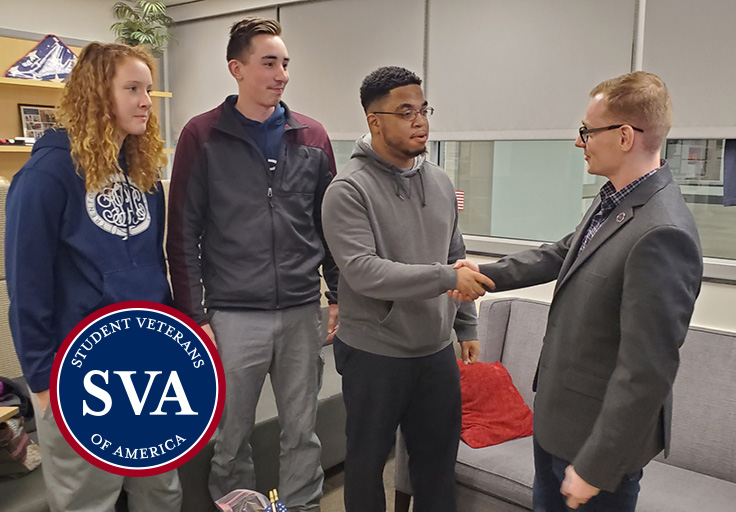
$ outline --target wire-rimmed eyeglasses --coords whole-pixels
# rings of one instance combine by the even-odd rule
[[[412,122],[416,120],[417,116],[420,114],[425,118],[430,118],[433,114],[435,109],[432,107],[424,107],[418,110],[414,109],[410,109],[404,110],[400,112],[370,112],[376,114],[388,114],[400,116],[404,120],[408,122]]]
[[[610,126],[597,128],[589,128],[585,126],[581,126],[578,131],[579,131],[579,135],[583,143],[587,143],[590,134],[599,132],[612,130],[620,128],[624,126],[630,126],[634,130],[643,133],[644,130],[633,126],[627,123],[611,125]]]

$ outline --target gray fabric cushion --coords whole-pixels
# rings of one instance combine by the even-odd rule
[[[5,215],[5,210],[7,193],[9,189],[9,184],[7,183],[0,182],[0,247],[5,248],[5,226],[6,222]],[[5,268],[4,251],[0,251],[0,279],[5,280]]]
[[[17,378],[22,376],[22,371],[16,353],[14,344],[12,340],[8,319],[9,304],[9,300],[7,292],[7,282],[4,280],[0,280],[0,318],[4,319],[0,323],[0,376],[11,378]]]
[[[518,389],[528,406],[533,409],[533,396],[532,385],[546,327],[549,308],[547,304],[523,300],[516,300],[512,304],[501,361],[509,372],[517,389]]]
[[[506,332],[506,327],[508,322],[511,304],[511,300],[498,299],[500,300],[489,300],[481,301],[479,306],[478,321],[478,336],[481,343],[481,349],[479,360],[483,362],[492,363],[501,359]]]
[[[0,509],[4,512],[48,512],[49,510],[45,495],[45,487],[43,479],[42,468],[38,467],[27,475],[17,479],[0,481]]]
[[[456,468],[456,478],[457,482],[467,487],[480,490],[484,493],[504,499],[531,509],[532,503],[532,486],[534,474],[532,437],[526,437],[505,442],[498,445],[477,449],[471,448],[462,441],[459,446]]]
[[[673,390],[674,401],[673,410],[671,452],[666,462],[673,465],[736,483],[736,335],[691,327],[681,351],[681,363]],[[732,509],[736,511],[736,503]]]
[[[466,487],[461,484],[456,485],[457,497],[457,510],[463,512],[522,512],[530,509],[519,505],[511,503],[502,499],[485,494]]]
[[[654,461],[645,468],[636,512],[733,512],[736,508],[736,484],[684,469]]]

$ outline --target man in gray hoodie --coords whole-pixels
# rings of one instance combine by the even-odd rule
[[[468,268],[453,269],[453,263],[466,253],[458,225],[457,206],[453,185],[443,170],[425,160],[429,116],[434,112],[424,99],[420,80],[413,72],[397,67],[383,67],[368,75],[361,86],[361,99],[371,133],[358,140],[350,161],[329,185],[323,201],[323,227],[329,248],[340,270],[339,286],[341,324],[333,345],[337,368],[343,378],[343,393],[347,411],[347,452],[345,464],[345,503],[347,512],[385,511],[382,472],[393,444],[397,426],[401,426],[408,450],[415,511],[438,510],[455,511],[454,469],[461,424],[461,403],[459,373],[451,338],[453,326],[461,344],[464,363],[476,362],[479,350],[476,332],[476,312],[473,302],[459,305],[444,293],[450,289],[458,289],[466,300],[473,300],[494,283]]]

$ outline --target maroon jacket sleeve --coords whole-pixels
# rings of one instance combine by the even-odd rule
[[[292,112],[295,119],[304,125],[309,129],[300,133],[301,140],[298,142],[311,146],[320,148],[323,153],[319,173],[319,180],[316,191],[313,215],[315,227],[324,247],[325,256],[322,262],[322,273],[328,288],[325,294],[330,304],[335,304],[339,301],[337,293],[339,272],[324,235],[322,223],[322,204],[325,191],[336,173],[336,166],[333,150],[327,132],[319,122],[304,115]]]
[[[200,156],[206,135],[196,122],[196,118],[187,124],[182,131],[177,145],[173,167],[169,197],[167,250],[173,293],[174,307],[190,317],[199,324],[207,323],[208,319],[203,306],[203,291],[199,244],[203,230],[208,194],[206,160]]]

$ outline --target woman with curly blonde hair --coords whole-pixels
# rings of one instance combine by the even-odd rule
[[[65,440],[54,420],[49,401],[50,376],[55,354],[70,331],[84,318],[100,308],[122,301],[143,300],[169,304],[171,300],[163,251],[165,213],[163,192],[159,184],[159,171],[165,162],[158,124],[151,109],[152,59],[144,50],[123,45],[92,43],[83,49],[62,94],[59,112],[59,127],[46,132],[33,146],[31,158],[14,177],[6,199],[6,274],[10,302],[10,322],[14,342],[24,375],[33,394],[48,502],[52,511],[113,511],[122,488],[126,491],[129,511],[180,510],[181,490],[176,470],[155,476],[132,478],[115,475],[97,468],[78,455]]]

